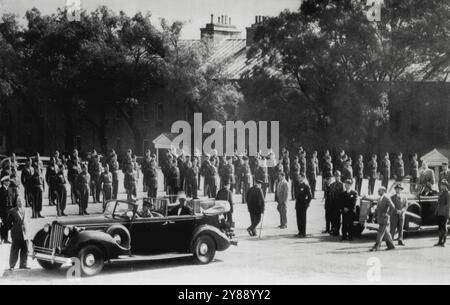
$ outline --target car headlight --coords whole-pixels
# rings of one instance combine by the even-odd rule
[[[67,236],[69,236],[71,229],[69,227],[65,227],[64,231],[64,235]]]
[[[44,232],[47,233],[49,232],[51,227],[50,224],[46,224],[44,227]]]

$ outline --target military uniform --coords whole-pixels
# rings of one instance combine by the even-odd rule
[[[309,207],[310,203],[312,199],[312,193],[310,187],[306,183],[297,181],[294,186],[295,191],[296,205],[295,203],[296,211],[297,223],[299,235],[303,237],[306,236],[307,211]]]
[[[315,198],[316,186],[317,177],[318,173],[318,159],[315,157],[313,157],[308,160],[306,168],[306,177],[310,186],[310,187],[311,192],[313,200]]]
[[[404,162],[402,158],[396,158],[396,160],[394,162],[394,173],[396,181],[401,182],[403,179],[405,175],[405,173]]]
[[[19,187],[20,183],[15,170],[13,170],[11,171],[10,180],[10,184],[8,189],[8,193],[10,202],[13,207],[17,206],[17,200],[19,196]]]
[[[93,198],[93,202],[95,203],[99,203],[100,201],[101,188],[100,183],[100,178],[102,171],[102,167],[99,161],[97,156],[89,163],[88,170],[91,179],[90,184],[91,182],[91,191]]]
[[[168,190],[168,194],[173,196],[177,194],[179,190],[180,180],[180,172],[178,167],[174,164],[172,164],[169,169],[168,171],[167,184]]]
[[[285,177],[287,181],[289,181],[290,173],[290,163],[289,154],[284,154],[282,158],[282,163],[281,161],[283,168],[283,172],[285,173]]]
[[[33,175],[34,171],[33,167],[31,165],[22,170],[21,177],[21,182],[24,188],[25,203],[26,207],[31,207],[31,194],[29,182],[30,177]]]
[[[48,193],[49,205],[55,205],[56,198],[55,195],[55,177],[57,173],[55,164],[53,161],[53,164],[49,165],[47,168],[45,176],[45,180],[48,186]]]
[[[352,169],[351,165],[347,164],[348,165],[344,165],[342,173],[342,179],[343,181],[348,180],[353,180],[353,167]]]
[[[66,181],[63,170],[64,169],[60,169],[56,174],[54,178],[54,182],[53,189],[56,196],[57,215],[60,216],[65,216],[64,212],[66,207],[67,198]]]
[[[378,165],[377,161],[372,159],[369,163],[368,166],[369,188],[368,186],[368,195],[373,195],[375,190],[375,186],[378,174],[377,173],[378,169]]]
[[[410,166],[411,184],[418,183],[419,181],[419,162],[416,160],[412,160]]]
[[[113,189],[112,193],[112,197],[113,199],[117,199],[118,195],[119,179],[119,162],[118,164],[117,160],[111,159],[109,163],[110,173],[111,171],[112,177],[112,189]]]
[[[295,195],[294,186],[298,180],[301,170],[301,166],[299,162],[295,160],[292,164],[291,167],[290,171],[291,185],[291,194],[292,200],[295,200]],[[287,181],[289,181],[288,179]]]
[[[82,215],[87,215],[87,210],[89,199],[90,189],[89,191],[90,180],[90,176],[88,172],[82,171],[77,177],[77,187],[79,199],[79,214]]]
[[[381,180],[382,186],[388,189],[390,176],[391,163],[389,159],[388,158],[384,158],[381,164],[380,175],[381,173]]]
[[[267,167],[263,167],[265,166],[258,165],[255,170],[255,179],[260,181],[261,183],[261,188],[263,192],[264,196],[264,198],[266,198],[268,185],[269,181],[268,175],[268,171]]]
[[[248,192],[251,186],[252,178],[251,170],[249,165],[244,163],[242,167],[242,180],[243,186],[242,199],[243,203],[246,203],[247,195]]]
[[[101,175],[99,183],[102,190],[103,196],[103,210],[104,208],[105,210],[107,201],[111,200],[113,195],[113,176],[111,172],[104,171]]]
[[[35,168],[34,174],[30,177],[30,186],[31,190],[32,204],[33,218],[41,217],[40,213],[41,213],[42,209],[43,197],[43,190],[44,180],[41,175],[41,172],[37,169]]]
[[[148,183],[147,183],[149,172],[148,174],[149,169],[150,171],[151,163],[153,159],[147,155],[143,160],[141,166],[143,174],[143,193],[148,192]]]
[[[440,173],[439,180],[439,184],[443,183],[441,182],[445,180],[448,181],[446,182],[450,181],[450,170],[447,169],[445,170]]]
[[[157,197],[158,187],[158,175],[157,168],[155,167],[151,167],[146,170],[147,179],[146,177],[147,192],[148,190],[147,196],[150,198],[155,198]]]
[[[79,200],[78,196],[79,192],[77,189],[77,178],[80,173],[80,161],[78,157],[76,157],[72,156],[67,165],[68,167],[68,179],[71,189],[71,200],[72,204],[79,204]]]
[[[187,167],[186,172],[187,193],[187,196],[190,197],[194,199],[198,199],[198,176],[199,170],[198,166],[194,165],[191,166],[193,167]]]
[[[360,195],[361,195],[362,190],[362,186],[364,177],[364,162],[359,160],[357,161],[355,165],[355,172],[354,170],[355,176],[354,174],[356,182],[355,188],[359,196]]]
[[[330,180],[333,176],[333,163],[330,161],[332,160],[325,160],[324,164],[323,162],[322,173],[322,190],[324,190],[326,186],[328,180]]]

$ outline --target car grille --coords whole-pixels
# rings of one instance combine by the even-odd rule
[[[55,223],[52,227],[49,241],[48,246],[49,249],[55,249],[60,248],[63,246],[64,232],[64,227],[60,225],[56,224]]]

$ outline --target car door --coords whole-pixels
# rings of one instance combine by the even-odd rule
[[[165,231],[167,238],[164,244],[168,252],[188,252],[193,232],[195,228],[196,216],[188,215],[183,216],[169,216],[165,225],[164,223]]]
[[[137,219],[134,223],[131,229],[132,241],[132,253],[135,255],[144,255],[161,254],[166,252],[168,247],[167,244],[167,217],[163,217],[159,218],[155,218]]]

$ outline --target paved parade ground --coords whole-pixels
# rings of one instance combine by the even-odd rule
[[[67,267],[57,271],[44,271],[35,261],[29,260],[30,271],[4,272],[0,284],[125,284],[130,283],[153,284],[343,284],[370,284],[377,283],[404,284],[433,283],[440,284],[450,284],[450,248],[434,248],[437,238],[437,228],[429,228],[407,235],[405,241],[407,246],[390,252],[382,251],[374,254],[368,251],[374,242],[375,232],[365,232],[362,238],[349,242],[341,242],[339,238],[321,234],[324,228],[324,208],[322,199],[313,200],[308,213],[307,239],[295,238],[296,230],[294,203],[290,201],[288,209],[288,230],[278,230],[279,218],[273,198],[273,194],[269,194],[261,237],[250,238],[246,231],[250,221],[245,205],[239,203],[235,205],[236,234],[240,244],[223,252],[218,252],[215,261],[208,265],[194,265],[191,258],[165,259],[144,262],[122,263],[107,266],[99,276],[82,280],[66,279]],[[44,205],[45,219],[32,220],[31,229],[34,232],[53,220],[56,213],[54,207]],[[5,270],[8,266],[10,245],[0,245],[0,269]],[[100,213],[101,204],[90,204],[88,210],[91,214]],[[67,213],[74,216],[78,210],[77,206],[69,204]],[[240,203],[240,196],[236,196],[236,201]],[[320,191],[318,197],[323,197]]]

